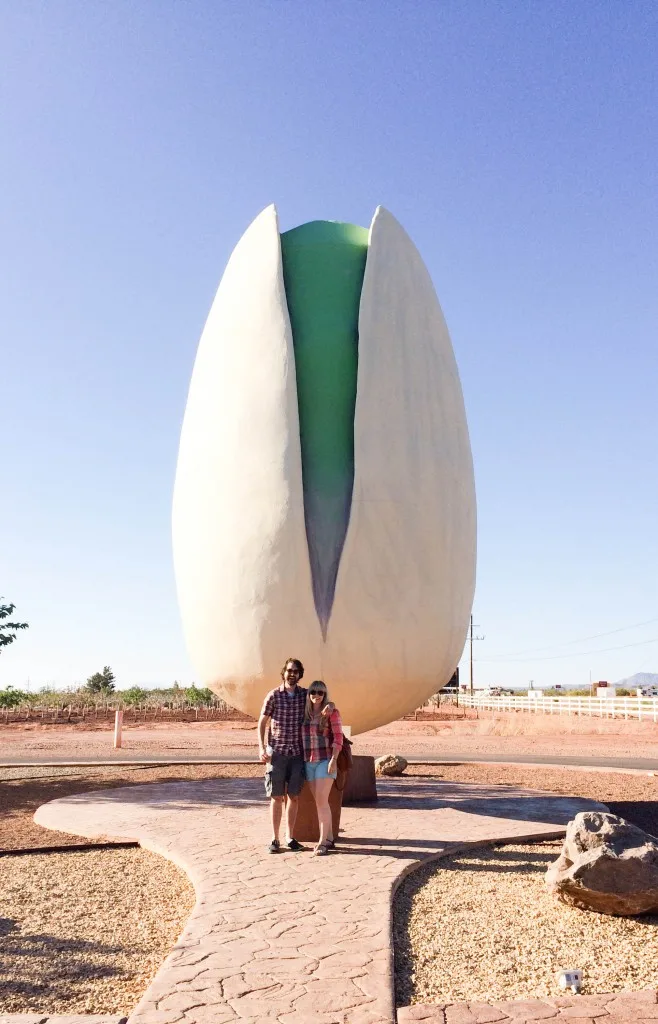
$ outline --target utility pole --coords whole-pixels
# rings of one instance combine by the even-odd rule
[[[474,626],[473,620],[473,616],[471,613],[470,620],[470,628],[469,632],[470,648],[470,695],[473,696],[474,690],[473,663],[473,640],[483,640],[485,636],[474,636],[474,628],[481,628],[477,625]]]

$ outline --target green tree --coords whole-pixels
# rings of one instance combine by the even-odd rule
[[[101,672],[98,672],[89,677],[85,685],[85,689],[89,692],[101,695],[106,695],[114,692],[115,688],[115,678],[114,674],[109,666],[105,666]]]
[[[4,690],[0,690],[0,708],[12,708],[24,703],[28,700],[30,695],[28,693],[15,689],[9,684]]]
[[[3,621],[14,612],[15,606],[12,602],[11,604],[0,604],[0,650],[14,641],[16,637],[16,631],[29,628],[28,623],[10,622]]]
[[[213,697],[213,692],[208,688],[199,688],[194,684],[193,684],[185,690],[185,698],[188,703],[194,705],[208,705],[212,703]]]
[[[133,686],[124,691],[120,691],[118,695],[121,699],[122,703],[130,706],[144,703],[147,699],[149,695],[146,690],[137,686]]]

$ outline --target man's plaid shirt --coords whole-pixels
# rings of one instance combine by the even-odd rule
[[[272,748],[274,753],[284,754],[288,756],[303,756],[303,752],[301,732],[307,694],[307,689],[298,685],[292,695],[286,694],[284,684],[267,693],[260,715],[270,717],[270,728],[268,741]]]

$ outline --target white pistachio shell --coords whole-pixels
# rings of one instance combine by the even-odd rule
[[[345,721],[358,721],[361,730],[391,721],[420,704],[451,677],[463,650],[475,583],[475,496],[471,453],[460,381],[447,327],[430,278],[417,249],[395,218],[380,206],[372,223],[360,308],[358,378],[355,420],[355,477],[350,521],[340,564],[324,662],[327,681],[336,695]]]
[[[283,280],[279,231],[275,207],[270,206],[251,224],[230,257],[202,335],[194,367],[182,429],[173,501],[173,550],[179,601],[188,649],[202,683],[224,696],[232,705],[257,715],[264,691],[276,683],[282,661],[293,652],[319,649],[320,628],[314,608],[303,508],[301,460],[294,354]]]
[[[183,424],[174,497],[174,557],[180,605],[189,652],[203,682],[240,709],[257,716],[265,693],[277,683],[285,657],[300,657],[306,666],[306,680],[324,678],[345,722],[357,733],[384,724],[412,709],[449,679],[463,650],[475,581],[475,499],[472,463],[460,382],[447,329],[430,277],[413,243],[392,215],[380,207],[372,223],[359,315],[359,350],[355,429],[355,474],[351,514],[325,643],[314,607],[304,517],[294,352],[284,287],[276,210],[270,206],[252,223],[231,256],[201,338]]]

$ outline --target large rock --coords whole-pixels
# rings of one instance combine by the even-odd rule
[[[402,774],[408,766],[408,761],[399,755],[385,755],[375,760],[375,771],[377,775],[392,776],[397,776]]]
[[[611,915],[631,916],[658,910],[658,840],[621,818],[609,813],[590,811],[580,813],[569,823],[563,848],[558,859],[548,869],[545,877],[547,888],[566,904]]]

